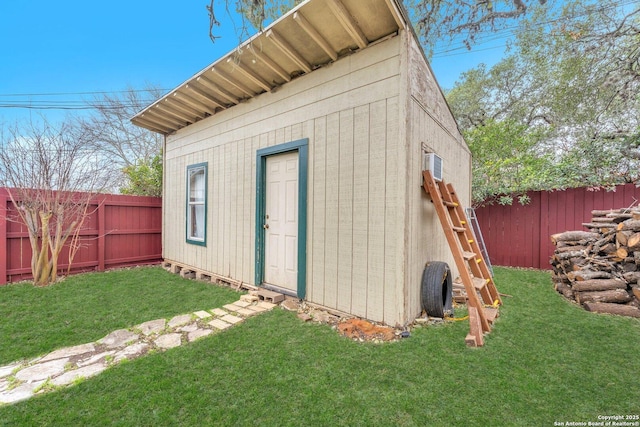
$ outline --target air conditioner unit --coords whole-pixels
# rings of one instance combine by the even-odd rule
[[[436,181],[442,181],[443,165],[443,161],[441,157],[434,153],[423,153],[423,170],[429,170]]]

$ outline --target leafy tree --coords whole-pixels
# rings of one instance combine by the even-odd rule
[[[161,154],[156,154],[149,162],[141,161],[135,165],[130,165],[124,168],[123,172],[127,177],[127,185],[121,188],[121,193],[125,194],[158,197],[162,197],[162,179],[163,175],[162,160]]]
[[[526,131],[526,125],[516,123],[508,120],[498,121],[494,119],[487,119],[484,124],[467,132],[465,136],[472,153],[473,163],[472,197],[476,204],[498,202],[502,204],[511,204],[514,193],[521,203],[527,202],[526,191],[544,188],[550,180],[558,180],[557,171],[553,164],[553,157],[547,153],[540,153],[537,147],[540,136]]]
[[[493,147],[494,142],[512,139],[513,124],[518,124],[523,138],[531,142],[532,152],[545,158],[540,170],[530,169],[531,176],[519,178],[518,182],[506,181],[507,187],[500,190],[506,194],[521,193],[529,189],[550,189],[577,186],[608,186],[623,182],[636,182],[640,176],[639,167],[638,132],[640,120],[639,76],[637,66],[637,53],[640,49],[638,22],[639,9],[632,10],[616,8],[614,2],[594,3],[576,0],[557,10],[558,16],[549,21],[549,14],[537,11],[521,23],[509,55],[489,70],[482,66],[466,72],[447,97],[467,139]],[[478,134],[487,134],[486,123],[491,124],[493,142],[477,138]],[[503,177],[502,171],[481,169],[473,171],[482,176],[490,172]],[[506,122],[509,126],[495,127],[496,122]],[[542,167],[552,161],[553,169]],[[531,184],[523,188],[522,181]]]

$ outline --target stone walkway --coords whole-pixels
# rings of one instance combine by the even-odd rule
[[[17,362],[4,366],[0,366],[0,404],[9,404],[27,399],[37,394],[55,390],[73,384],[97,374],[125,359],[130,360],[142,356],[152,350],[161,351],[179,346],[225,329],[242,322],[246,318],[272,309],[277,305],[266,301],[260,301],[256,295],[242,295],[239,301],[206,311],[204,310],[177,316],[168,320],[164,319],[151,320],[128,329],[117,330],[95,342],[56,350],[44,356],[29,361]]]

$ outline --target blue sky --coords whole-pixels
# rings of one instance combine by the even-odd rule
[[[168,90],[178,85],[235,47],[239,41],[234,25],[223,8],[224,0],[215,0],[220,9],[215,12],[223,25],[214,31],[222,37],[213,44],[208,36],[207,0],[111,0],[104,2],[69,0],[6,0],[0,2],[0,105],[17,101],[38,101],[49,100],[53,103],[92,97],[92,95],[70,95],[70,93],[120,91],[128,87],[141,88],[150,83]],[[484,44],[477,47],[477,52],[462,50],[436,53],[431,63],[439,83],[445,88],[451,88],[461,72],[484,62],[490,65],[499,59],[504,50],[490,47],[504,43],[503,39],[492,44]],[[59,118],[79,111],[43,110],[0,107],[0,124],[28,118],[32,114],[44,114],[49,117]],[[55,93],[64,94],[42,96]]]

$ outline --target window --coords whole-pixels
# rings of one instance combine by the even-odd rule
[[[188,166],[187,173],[187,242],[204,246],[206,243],[206,206],[207,184],[207,163],[201,163],[194,165]]]

